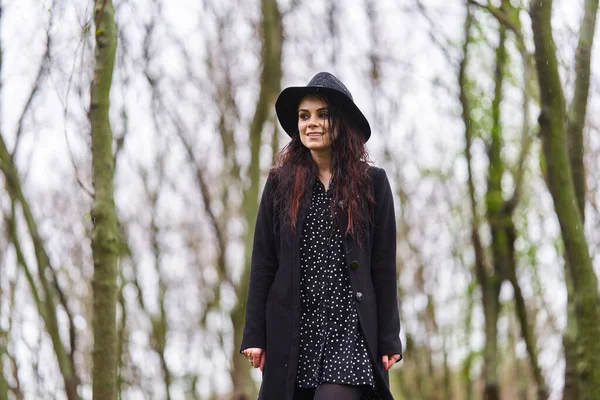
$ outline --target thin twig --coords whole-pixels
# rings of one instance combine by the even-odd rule
[[[73,168],[76,182],[86,195],[88,195],[90,199],[94,199],[93,190],[87,187],[79,177],[79,169],[75,160],[74,152],[71,145],[68,133],[67,125],[69,108],[69,93],[70,93],[74,75],[76,70],[77,60],[81,50],[82,59],[81,64],[83,66],[83,45],[85,41],[86,35],[85,35],[88,31],[89,24],[86,24],[82,29],[82,35],[75,50],[73,62],[67,83],[67,87],[64,101],[61,100],[61,96],[58,97],[62,104],[63,108],[63,132],[71,164]]]
[[[520,30],[510,19],[507,14],[500,9],[489,4],[482,4],[475,0],[468,0],[469,4],[479,7],[488,11],[497,19],[499,23],[503,24],[520,38],[520,41],[522,38],[522,34]]]
[[[22,135],[24,122],[25,118],[31,107],[41,84],[42,79],[44,78],[50,62],[50,57],[52,38],[50,31],[54,18],[54,14],[50,12],[50,21],[46,29],[46,47],[31,91],[19,118],[14,147],[12,153],[12,157],[14,157],[18,150]]]
[[[103,0],[103,1],[97,15],[96,14],[95,26],[96,30],[99,29],[99,26],[102,20],[103,15],[107,0]]]
[[[443,54],[446,59],[450,64],[454,64],[454,61],[448,49],[452,47],[448,44],[451,40],[445,39],[446,43],[442,43],[434,34],[434,32],[440,32],[439,23],[435,21],[431,18],[427,12],[426,8],[421,0],[415,0],[415,4],[423,17],[429,25],[428,34],[431,40],[436,44],[438,48]]]

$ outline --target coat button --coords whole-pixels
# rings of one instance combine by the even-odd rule
[[[354,271],[356,271],[358,269],[359,265],[358,261],[352,261],[350,265],[351,269]]]
[[[360,292],[356,292],[355,297],[355,298],[357,302],[361,302],[362,298],[363,298],[363,294]]]

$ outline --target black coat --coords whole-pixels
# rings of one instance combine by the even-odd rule
[[[274,209],[272,198],[275,181],[269,176],[264,188],[256,222],[244,331],[240,351],[249,348],[261,348],[266,350],[266,359],[259,399],[264,400],[293,400],[299,354],[300,324],[300,236],[302,225],[310,205],[312,186],[302,198],[295,235],[282,222],[282,215]],[[369,172],[373,185],[374,197],[376,202],[367,233],[360,247],[349,234],[345,238],[346,263],[357,307],[359,319],[367,345],[369,355],[374,366],[375,380],[384,400],[393,399],[388,389],[388,372],[383,370],[381,356],[387,354],[402,354],[402,347],[399,335],[400,329],[397,294],[396,259],[396,233],[393,197],[385,170],[371,166]],[[340,231],[345,233],[348,222],[346,212],[337,212]]]

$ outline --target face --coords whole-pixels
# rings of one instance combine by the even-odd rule
[[[311,150],[311,152],[324,153],[329,153],[331,139],[329,129],[329,113],[327,105],[321,98],[309,95],[303,98],[300,103],[298,109],[298,128],[301,141],[305,147]]]

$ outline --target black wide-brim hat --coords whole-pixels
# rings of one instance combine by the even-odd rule
[[[325,96],[329,102],[335,102],[338,109],[347,114],[352,121],[357,124],[357,128],[364,137],[366,142],[370,137],[371,133],[370,126],[365,116],[356,105],[350,92],[344,84],[336,77],[332,74],[327,72],[318,72],[309,82],[306,86],[290,87],[283,90],[278,97],[275,105],[276,111],[280,124],[289,136],[292,137],[298,134],[298,108],[301,98],[306,95],[313,94]]]

